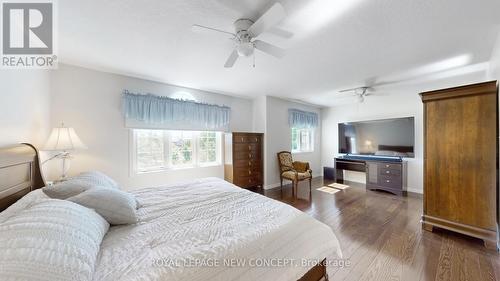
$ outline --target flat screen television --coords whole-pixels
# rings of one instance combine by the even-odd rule
[[[408,158],[414,158],[415,132],[414,117],[407,117],[403,118],[399,118],[367,121],[338,123],[339,149],[339,153],[346,154],[384,156],[394,156]]]

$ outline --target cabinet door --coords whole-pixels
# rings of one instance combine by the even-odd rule
[[[377,163],[373,163],[367,162],[366,164],[366,168],[367,170],[366,175],[367,179],[366,180],[368,184],[378,185],[378,180],[379,174],[378,169],[378,165]]]

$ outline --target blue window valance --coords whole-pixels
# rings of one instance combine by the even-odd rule
[[[318,125],[318,114],[313,112],[302,111],[297,109],[289,109],[289,126],[293,128],[316,128]]]
[[[144,95],[131,93],[125,90],[123,93],[123,113],[126,119],[126,127],[136,127],[157,128],[183,130],[209,130],[228,131],[230,120],[230,108],[226,106],[222,106],[191,101],[174,99],[168,97],[149,94]]]

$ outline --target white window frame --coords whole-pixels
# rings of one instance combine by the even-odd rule
[[[290,130],[291,148],[291,152],[295,154],[302,153],[309,153],[314,152],[315,133],[315,129],[313,128],[291,128]],[[301,148],[300,135],[301,130],[302,131],[308,131],[310,136],[309,145],[310,147],[306,149]],[[299,133],[298,148],[294,150],[293,147],[293,130],[297,130],[298,135]]]
[[[130,143],[131,141],[130,149],[130,175],[136,175],[163,172],[184,169],[190,169],[204,167],[218,166],[222,165],[223,150],[222,145],[222,132],[216,132],[216,161],[210,162],[200,163],[198,157],[200,135],[201,131],[184,131],[193,133],[192,142],[193,149],[192,152],[192,157],[193,161],[192,164],[186,165],[172,165],[170,151],[171,136],[170,132],[175,130],[158,130],[163,132],[164,148],[164,161],[165,165],[162,167],[139,171],[138,167],[137,146],[137,130],[156,130],[158,129],[130,129]]]

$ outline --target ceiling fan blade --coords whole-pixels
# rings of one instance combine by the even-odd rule
[[[358,89],[360,88],[351,88],[347,89],[339,90],[338,93],[353,92]]]
[[[223,34],[229,35],[233,37],[237,36],[233,33],[215,28],[204,26],[196,24],[193,24],[191,28],[192,31],[195,32],[199,33],[203,32],[204,33],[208,32],[212,33],[213,32],[211,31],[216,32]]]
[[[275,46],[260,40],[256,40],[252,43],[254,43],[255,48],[263,52],[278,58],[281,58],[285,56],[285,50],[281,48]]]
[[[269,29],[278,23],[286,17],[286,13],[283,7],[280,3],[276,3],[268,10],[255,22],[251,26],[248,31],[252,37],[256,37],[265,31]]]
[[[236,50],[236,48],[230,55],[227,60],[224,66],[226,68],[230,68],[234,65],[236,61],[239,56]]]
[[[273,27],[269,29],[268,32],[280,37],[287,39],[291,38],[295,35],[293,33],[287,30],[276,27]]]

